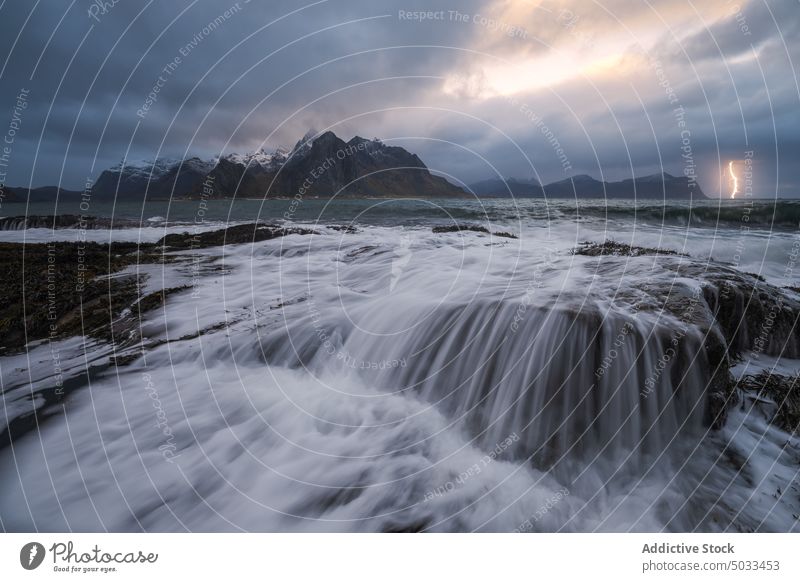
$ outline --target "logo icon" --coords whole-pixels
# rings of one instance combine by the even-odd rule
[[[23,568],[27,570],[33,570],[40,566],[45,557],[45,549],[43,545],[37,542],[29,542],[23,546],[20,552],[20,562]]]

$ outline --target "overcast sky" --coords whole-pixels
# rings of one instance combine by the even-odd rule
[[[728,165],[741,175],[749,151],[753,157],[753,195],[800,197],[800,97],[797,68],[800,57],[800,3],[796,0],[609,0],[431,1],[351,0],[288,1],[156,0],[101,0],[5,0],[0,7],[0,132],[5,134],[8,185],[56,185],[76,189],[122,158],[205,156],[291,146],[309,129],[330,129],[345,139],[358,135],[404,146],[452,181],[469,183],[496,175],[554,181],[577,173],[612,180],[665,171],[675,175],[695,172],[707,196],[729,196]],[[438,11],[419,21],[413,12]]]

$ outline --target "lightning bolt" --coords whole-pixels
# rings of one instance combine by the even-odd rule
[[[38,552],[38,547],[34,545],[34,546],[31,547],[29,557],[29,566],[31,565],[35,558]]]
[[[734,172],[733,165],[734,161],[729,161],[729,172],[730,176],[733,181],[733,190],[730,197],[731,199],[735,199],[736,195],[738,192],[738,179]]]

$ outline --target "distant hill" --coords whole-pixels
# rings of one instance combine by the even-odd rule
[[[543,186],[533,181],[518,180],[511,178],[506,180],[498,179],[487,180],[471,185],[470,189],[479,196],[490,197],[513,197],[584,198],[649,199],[676,199],[707,198],[698,184],[690,181],[687,177],[676,177],[667,173],[663,173],[615,182],[603,182],[586,175],[580,175]]]
[[[54,201],[56,198],[66,200],[72,200],[79,199],[83,192],[63,189],[53,186],[46,186],[30,189],[22,187],[4,187],[2,191],[3,193],[3,200],[7,202],[24,202],[28,201],[30,196],[30,202]]]

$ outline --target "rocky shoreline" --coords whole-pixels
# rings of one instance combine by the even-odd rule
[[[29,342],[46,339],[54,340],[83,335],[113,342],[121,314],[128,309],[140,314],[162,305],[166,295],[174,293],[174,288],[149,295],[141,295],[142,279],[134,275],[119,275],[126,267],[188,260],[182,252],[217,246],[258,242],[292,234],[313,234],[311,230],[255,223],[251,223],[208,232],[168,234],[156,243],[112,242],[0,243],[0,355],[21,352]]]
[[[138,298],[138,281],[132,277],[108,277],[130,265],[160,262],[163,258],[154,245],[142,245],[131,243],[52,242],[36,244],[0,243],[0,332],[2,353],[11,353],[22,350],[28,342],[44,339],[58,339],[79,335],[109,337],[110,325],[123,309],[133,304]]]
[[[44,244],[0,243],[0,335],[3,339],[0,355],[21,353],[30,342],[87,336],[122,348],[136,343],[142,314],[163,306],[171,297],[188,289],[184,285],[143,294],[143,275],[121,273],[129,266],[191,261],[191,251],[219,246],[252,243],[286,236],[316,234],[313,230],[258,223],[253,223],[200,233],[168,234],[156,243],[97,243],[59,242]],[[788,432],[797,432],[799,414],[794,379],[756,375],[736,382],[730,369],[747,352],[795,359],[800,357],[800,300],[796,291],[774,287],[755,275],[746,274],[722,264],[697,262],[673,251],[635,247],[612,241],[582,244],[572,252],[602,262],[608,257],[653,257],[665,261],[664,266],[674,271],[676,279],[697,281],[703,292],[693,293],[682,283],[666,289],[644,283],[631,297],[621,295],[635,313],[658,313],[674,317],[679,325],[691,325],[702,332],[703,357],[708,370],[706,425],[716,428],[723,427],[728,411],[739,402],[743,390],[786,401],[776,403],[775,424]],[[435,228],[434,232],[488,231],[461,225],[451,228]],[[133,353],[110,359],[111,365],[124,365],[139,356]],[[677,345],[689,341],[686,333],[676,335]]]

